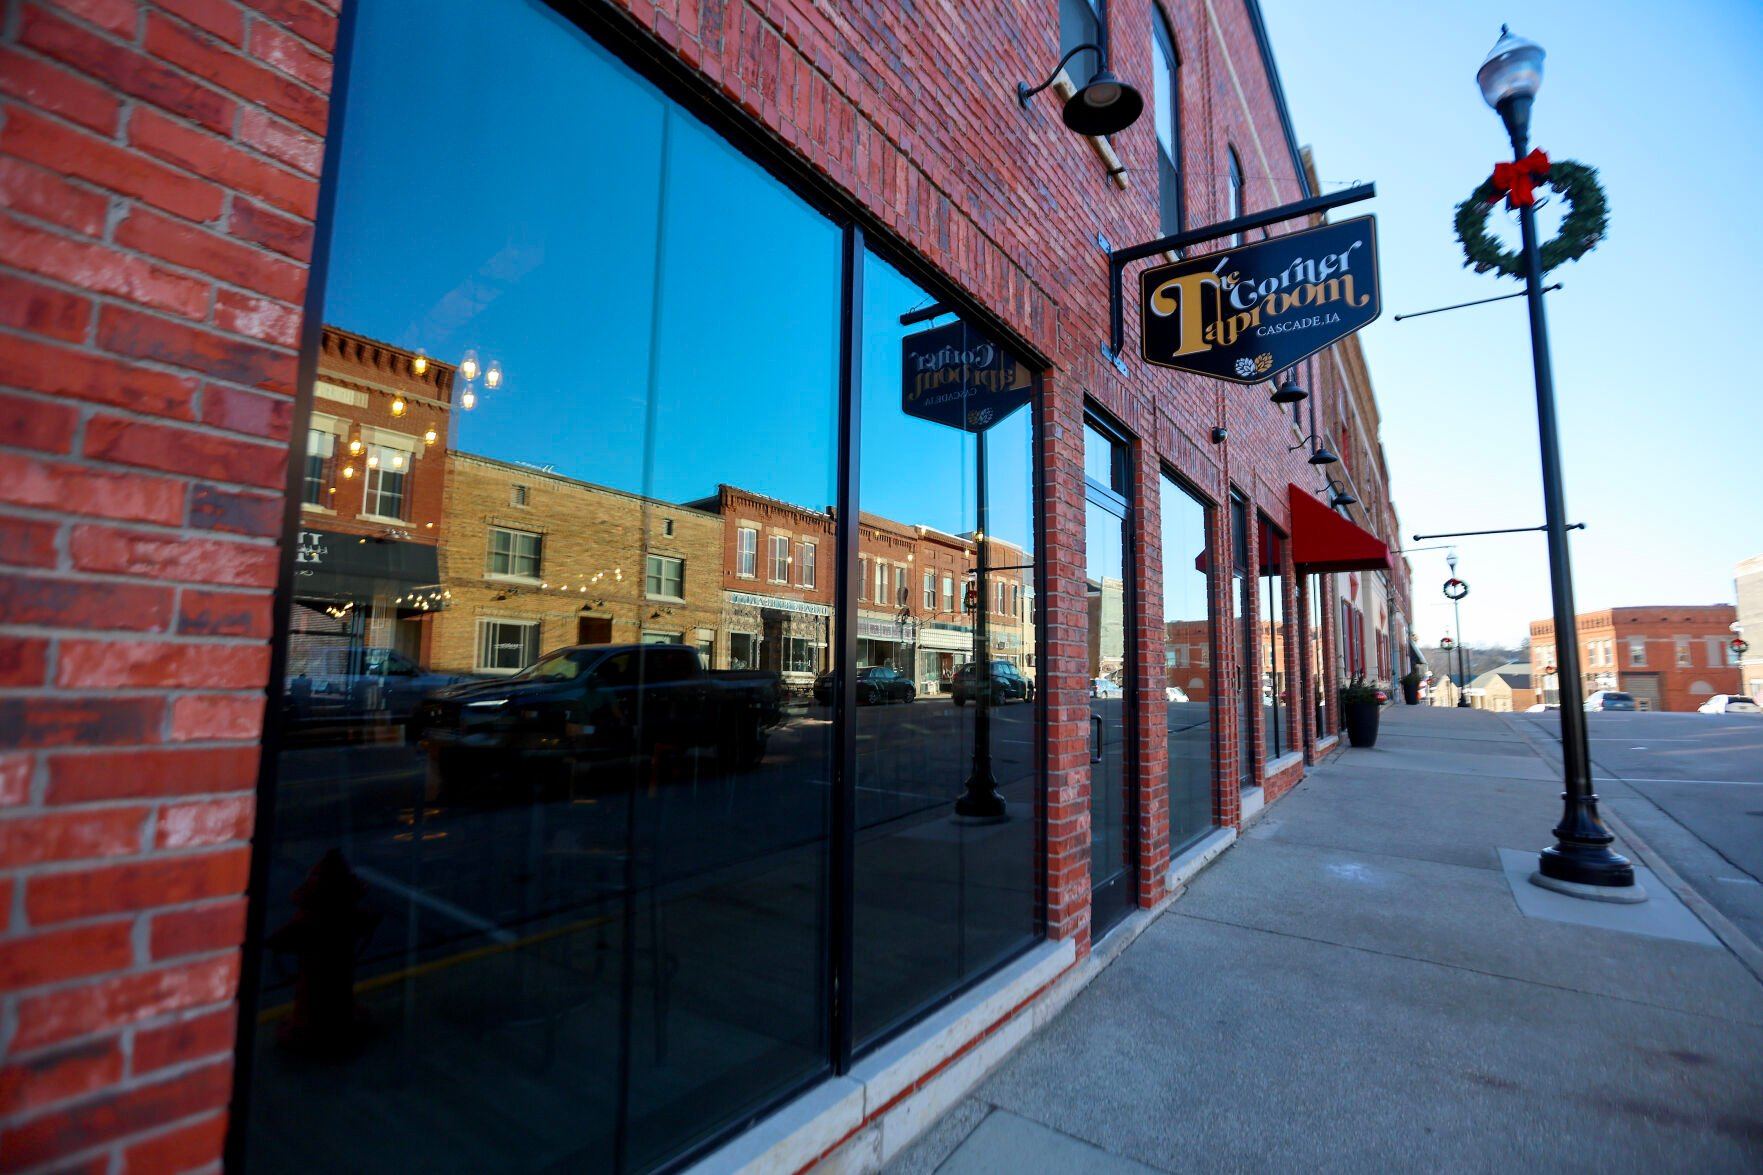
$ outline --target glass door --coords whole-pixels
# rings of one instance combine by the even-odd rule
[[[1135,858],[1127,752],[1131,730],[1130,700],[1134,688],[1128,634],[1133,630],[1127,556],[1130,546],[1129,511],[1126,494],[1126,445],[1090,423],[1085,434],[1086,514],[1086,596],[1088,609],[1089,757],[1091,768],[1091,841],[1092,941],[1097,940],[1133,907],[1135,896],[1133,876]]]

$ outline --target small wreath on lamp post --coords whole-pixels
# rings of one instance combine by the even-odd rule
[[[1535,181],[1561,195],[1568,202],[1568,211],[1554,237],[1539,248],[1543,273],[1584,256],[1602,240],[1608,228],[1608,204],[1594,168],[1571,160],[1550,161]],[[1506,276],[1522,277],[1525,269],[1521,252],[1504,249],[1488,231],[1488,219],[1493,207],[1508,190],[1491,175],[1456,209],[1455,226],[1466,260],[1479,274],[1493,269]],[[1508,199],[1509,207],[1528,201]]]

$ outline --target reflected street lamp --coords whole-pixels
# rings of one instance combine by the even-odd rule
[[[1614,839],[1600,820],[1591,783],[1577,639],[1558,426],[1543,301],[1543,277],[1533,204],[1519,205],[1537,406],[1554,629],[1557,639],[1564,783],[1562,819],[1554,830],[1556,843],[1540,852],[1538,870],[1530,879],[1540,886],[1576,896],[1619,902],[1645,901],[1629,861],[1609,848]],[[1476,74],[1484,100],[1501,115],[1517,161],[1528,153],[1531,109],[1543,77],[1544,49],[1502,27],[1501,36]]]

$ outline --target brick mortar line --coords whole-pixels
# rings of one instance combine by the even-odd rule
[[[243,45],[236,46],[176,13],[156,5],[151,9],[137,8],[136,30],[132,39],[123,39],[121,34],[86,20],[79,13],[60,8],[41,8],[50,17],[73,24],[95,37],[149,59],[185,78],[195,81],[205,90],[230,96],[244,105],[259,105],[256,101],[236,92],[217,82],[192,73],[186,67],[158,55],[147,48],[148,16],[155,13],[167,18],[202,42],[205,48],[238,58],[296,85],[311,95],[329,102],[329,91],[321,91],[266,59],[254,55],[248,48],[250,29],[257,23],[294,35],[304,44],[311,44],[271,17],[255,9],[234,6],[246,18],[242,23]],[[7,41],[12,47],[41,56],[43,51],[19,43],[15,29]],[[95,74],[81,72],[80,76],[105,89],[115,88]],[[315,55],[325,58],[334,70],[335,53],[314,47]]]

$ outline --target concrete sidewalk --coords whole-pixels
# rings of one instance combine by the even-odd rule
[[[1308,1169],[1763,1171],[1763,986],[1651,874],[1642,934],[1524,914],[1497,850],[1541,848],[1560,810],[1556,776],[1502,715],[1401,706],[1386,710],[1377,748],[1342,751],[1256,823],[1050,1025],[1013,1055],[889,1169],[902,1172],[1089,1172]]]

